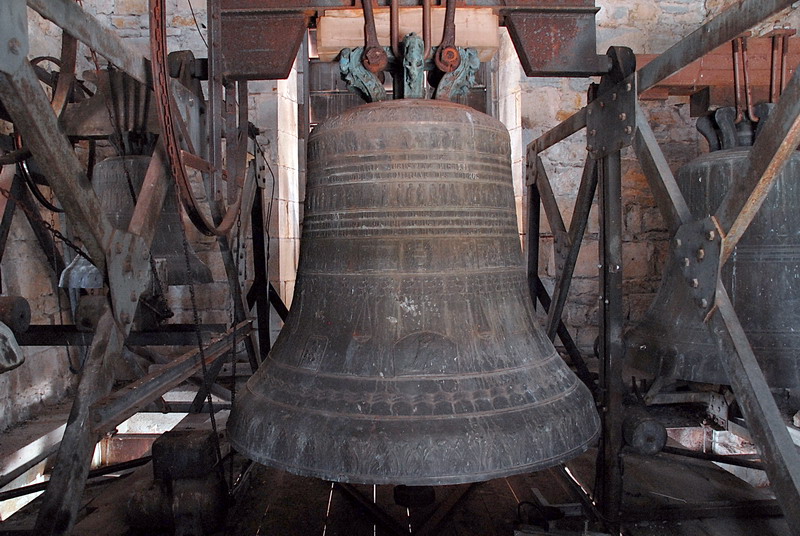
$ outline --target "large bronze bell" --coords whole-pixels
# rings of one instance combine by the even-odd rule
[[[498,121],[469,107],[438,101],[402,100],[363,105],[318,125],[309,139],[308,182],[299,271],[290,315],[270,354],[236,400],[227,428],[234,448],[256,461],[300,474],[338,481],[379,484],[440,485],[484,480],[549,467],[585,451],[598,436],[599,420],[590,393],[563,362],[536,323],[527,288],[514,207],[508,131]]]
[[[133,194],[137,195],[141,187],[151,159],[149,156],[129,155],[108,158],[100,162],[94,167],[92,184],[111,223],[115,228],[127,229],[134,210]],[[167,285],[185,285],[191,282],[208,283],[213,281],[211,271],[197,256],[190,245],[188,251],[189,271],[182,243],[181,217],[175,195],[174,186],[170,186],[166,195],[151,248],[153,257],[166,259]]]
[[[763,205],[722,270],[720,275],[768,382],[773,387],[800,387],[800,361],[797,356],[800,349],[800,220],[796,209],[800,204],[800,153],[795,153],[777,179]],[[625,335],[629,362],[645,376],[660,377],[668,383],[679,380],[716,384],[729,384],[715,341],[697,318],[696,305],[680,291],[663,284],[642,321]],[[731,185],[741,180],[748,167],[750,147],[737,147],[707,153],[678,170],[676,179],[695,218],[700,219],[714,213]]]

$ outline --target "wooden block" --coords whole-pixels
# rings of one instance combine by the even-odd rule
[[[317,51],[321,61],[333,61],[342,49],[364,46],[364,22],[362,9],[329,9],[317,20]],[[457,46],[476,49],[482,62],[490,60],[499,48],[499,17],[489,8],[459,7],[456,11],[455,21]],[[399,29],[400,41],[406,35],[413,32],[422,35],[422,7],[401,7],[399,11]],[[390,46],[390,16],[388,8],[375,8],[375,22],[378,39],[382,46]],[[445,7],[438,7],[431,8],[431,24],[432,46],[437,46],[441,40],[444,22]]]

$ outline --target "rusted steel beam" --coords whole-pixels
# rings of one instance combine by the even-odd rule
[[[778,11],[791,5],[793,0],[742,0],[734,3],[719,15],[690,34],[638,71],[638,90],[641,94],[706,54],[731,40]]]
[[[622,288],[622,228],[621,161],[620,152],[614,152],[598,161],[600,199],[600,275],[601,289],[600,348],[601,372],[600,376],[602,432],[597,464],[599,489],[594,491],[609,530],[616,531],[619,527],[620,513],[622,501],[622,446],[623,398],[627,390],[622,379],[624,351],[622,343],[623,317]]]
[[[723,233],[722,265],[729,258],[739,240],[750,224],[769,193],[771,187],[800,143],[800,74],[795,73],[775,109],[769,116],[750,153],[749,167],[744,179],[734,184],[718,207],[715,217]]]
[[[574,207],[566,247],[561,263],[553,294],[553,303],[548,312],[546,327],[546,334],[550,340],[554,341],[557,334],[573,275],[585,231],[587,227],[590,213],[597,186],[598,178],[596,162],[591,157],[587,157],[584,167],[582,177]]]
[[[665,98],[670,95],[691,95],[707,87],[724,88],[724,92],[718,94],[726,93],[733,90],[734,85],[732,52],[730,43],[725,43],[671,75],[640,95],[641,99],[652,99]],[[751,79],[750,85],[756,96],[763,96],[764,100],[769,99],[769,94],[772,70],[772,37],[750,37],[748,41],[748,53],[749,71]],[[790,77],[800,62],[800,38],[790,37],[788,41],[787,72]],[[637,56],[637,62],[640,68],[654,61],[659,55],[643,54]]]
[[[661,149],[650,126],[646,116],[637,101],[636,118],[636,130],[633,146],[651,190],[657,202],[658,207],[667,226],[674,233],[680,225],[692,221],[692,216],[688,206],[678,186]]]
[[[584,107],[561,123],[552,128],[534,141],[527,147],[527,159],[532,160],[535,155],[542,152],[586,127],[587,121],[587,115],[586,108]]]
[[[716,295],[717,312],[710,318],[709,329],[716,338],[724,366],[751,433],[765,462],[765,469],[772,488],[795,535],[800,533],[800,455],[789,434],[771,391],[722,282],[718,279]]]

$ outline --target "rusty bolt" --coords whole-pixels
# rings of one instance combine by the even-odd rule
[[[625,121],[627,118],[627,114],[623,112],[619,115],[619,119],[622,121]]]
[[[123,312],[121,315],[120,320],[121,320],[123,324],[129,324],[130,322],[130,316],[127,312]]]
[[[699,280],[695,278],[692,278],[690,282],[690,286],[693,288],[698,288],[699,286]]]
[[[590,152],[594,150],[594,147],[591,145],[587,145],[587,151],[591,151]]]
[[[8,41],[8,49],[10,53],[15,55],[19,55],[21,50],[21,43],[17,38],[13,38]]]
[[[707,232],[706,237],[709,241],[711,241],[715,240],[716,236],[716,235],[715,231],[711,230]]]
[[[690,259],[688,257],[684,257],[683,262],[684,266],[689,267],[691,263]]]
[[[633,129],[632,128],[629,124],[628,126],[626,126],[624,130],[625,134],[629,134],[628,135],[632,134]]]
[[[132,272],[133,268],[132,267],[132,261],[129,256],[124,260],[123,267],[123,271],[127,273],[128,273]]]
[[[591,135],[589,136],[595,136],[597,132],[596,129],[592,129],[589,134]]]
[[[118,241],[115,245],[115,251],[117,254],[121,254],[122,252],[122,244],[119,242]]]
[[[138,299],[136,292],[132,290],[130,294],[130,298],[131,302],[136,302]]]
[[[705,256],[705,252],[703,248],[699,248],[696,255],[699,262],[703,260]]]

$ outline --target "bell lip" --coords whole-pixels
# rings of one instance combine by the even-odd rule
[[[598,426],[590,438],[572,449],[553,457],[530,464],[510,467],[496,471],[444,476],[416,477],[403,477],[399,475],[367,475],[335,474],[309,468],[293,466],[265,456],[254,456],[231,436],[227,438],[236,451],[254,462],[296,475],[335,482],[372,485],[444,486],[487,481],[522,474],[528,474],[552,467],[581,455],[593,447],[600,437],[600,427]]]

